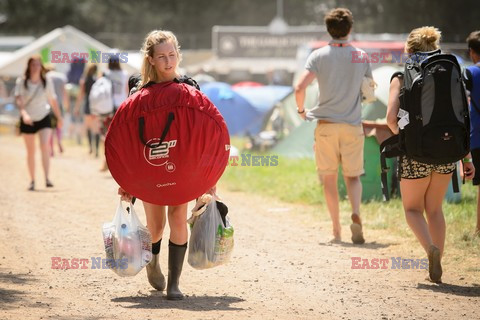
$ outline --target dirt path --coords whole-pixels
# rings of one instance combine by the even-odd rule
[[[392,270],[390,260],[387,269],[352,270],[352,257],[387,259],[399,256],[411,259],[423,258],[420,250],[407,251],[396,248],[402,240],[379,232],[368,232],[367,245],[328,245],[329,226],[312,213],[316,208],[286,204],[252,195],[228,192],[220,187],[220,193],[229,206],[236,233],[236,247],[230,264],[199,272],[185,263],[181,286],[188,299],[178,302],[166,301],[162,293],[154,292],[147,282],[145,270],[133,278],[119,278],[111,270],[91,269],[91,261],[86,269],[52,270],[51,257],[87,259],[104,256],[101,229],[102,223],[112,218],[117,204],[116,184],[109,174],[99,172],[100,162],[87,156],[84,148],[70,146],[65,154],[53,159],[51,177],[56,187],[48,191],[40,183],[43,179],[39,164],[37,175],[38,192],[26,192],[28,181],[22,140],[16,137],[0,136],[0,269],[0,319],[370,319],[480,319],[478,308],[480,293],[479,280],[456,274],[454,268],[445,271],[444,285],[434,285],[424,281],[426,270]],[[166,271],[167,245],[165,240],[162,244],[162,266]],[[140,218],[144,221],[143,206],[136,205]],[[348,228],[344,226],[344,239],[348,239]]]

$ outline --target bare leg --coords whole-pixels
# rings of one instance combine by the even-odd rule
[[[419,179],[401,179],[400,186],[403,205],[405,211],[406,221],[424,249],[428,253],[429,248],[433,243],[432,239],[430,235],[428,226],[423,214],[425,207],[425,197],[428,186],[429,187],[431,176]]]
[[[60,154],[61,153],[63,153],[62,136],[62,129],[58,128],[55,128],[57,138],[57,142]]]
[[[360,177],[356,176],[358,177],[344,177],[344,179],[346,186],[348,197],[351,204],[352,209],[352,213],[357,213],[355,214],[360,215],[360,207],[362,192],[362,186],[361,182]]]
[[[425,208],[429,231],[434,245],[440,250],[441,256],[443,256],[445,240],[446,228],[444,216],[442,208],[442,203],[448,188],[449,183],[451,180],[452,174],[444,174],[432,173],[431,181],[426,193],[425,200]]]
[[[332,221],[333,227],[333,232],[335,239],[341,239],[341,228],[339,216],[339,205],[337,185],[337,174],[333,174],[331,175],[326,175],[322,176],[324,189],[325,198],[330,215]]]
[[[27,164],[31,181],[33,182],[35,179],[35,134],[28,134],[22,133],[24,140],[27,152]]]
[[[42,164],[45,177],[45,180],[49,180],[49,171],[50,157],[51,151],[49,142],[52,134],[52,129],[48,128],[44,128],[39,131],[39,136],[41,153],[42,157]]]
[[[169,206],[168,211],[168,220],[170,228],[170,241],[178,245],[182,245],[187,243],[188,239],[187,222],[186,224],[187,216],[187,209],[188,203],[187,203],[176,206]]]
[[[152,236],[152,243],[157,243],[161,238],[162,240],[164,228],[166,224],[165,206],[156,205],[143,201],[143,205],[145,210],[146,218],[147,228],[150,232]]]

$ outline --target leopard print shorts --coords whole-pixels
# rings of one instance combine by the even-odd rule
[[[456,165],[455,163],[444,164],[440,165],[428,164],[422,163],[406,157],[402,156],[399,160],[400,165],[399,167],[401,174],[401,179],[417,179],[424,178],[428,176],[433,172],[441,174],[449,174],[455,171]]]

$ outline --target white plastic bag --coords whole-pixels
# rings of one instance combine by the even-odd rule
[[[152,260],[152,241],[150,233],[146,227],[142,225],[135,212],[133,205],[129,204],[130,211],[129,213],[124,210],[120,200],[116,213],[112,222],[107,222],[103,224],[103,235],[107,262],[107,266],[120,276],[134,276],[145,266]]]
[[[226,224],[224,224],[217,206],[217,202],[214,196],[211,202],[209,202],[205,211],[193,220],[191,226],[191,232],[189,246],[188,262],[194,269],[205,269],[214,267],[225,263],[229,261],[233,249],[234,241],[233,237],[234,231],[233,227],[230,223],[228,215],[226,218]]]

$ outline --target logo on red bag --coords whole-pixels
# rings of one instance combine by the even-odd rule
[[[152,148],[145,146],[144,149],[144,157],[147,162],[153,166],[162,166],[168,164],[169,166],[173,165],[173,172],[175,165],[168,161],[170,148],[176,147],[177,140],[172,140],[170,141],[165,141],[160,144],[154,148]],[[153,138],[146,143],[151,144],[159,143],[160,139],[158,138]],[[169,170],[167,166],[167,171],[171,172],[171,166]]]
[[[168,172],[172,172],[175,171],[176,166],[175,165],[174,163],[170,162],[166,164],[166,169]]]

